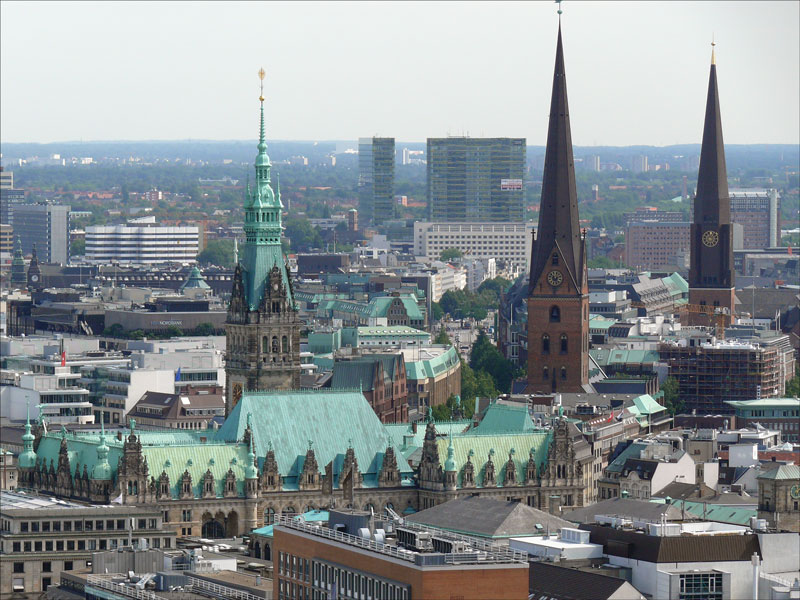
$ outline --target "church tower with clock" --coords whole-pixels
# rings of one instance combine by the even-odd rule
[[[729,315],[734,311],[734,279],[732,237],[729,196],[714,53],[713,46],[696,195],[694,201],[693,221],[690,232],[691,263],[689,274],[689,304],[707,306],[711,312],[717,308]],[[692,312],[689,316],[689,325],[713,325],[713,319],[702,312]]]
[[[226,336],[226,416],[230,413],[246,390],[299,389],[301,367],[299,346],[300,322],[294,301],[291,279],[281,246],[282,231],[280,190],[274,191],[271,181],[271,165],[265,140],[263,83],[264,73],[263,69],[258,72],[262,82],[260,134],[255,165],[256,176],[253,190],[248,184],[246,193],[244,230],[246,238],[234,271],[232,293],[225,326]]]
[[[557,392],[579,393],[587,391],[589,364],[589,301],[585,234],[580,231],[561,31],[559,24],[558,37],[538,226],[532,247],[528,299],[528,358],[527,393],[552,393]]]

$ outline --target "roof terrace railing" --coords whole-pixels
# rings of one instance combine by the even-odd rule
[[[502,546],[496,542],[461,535],[433,527],[406,522],[402,526],[419,532],[425,531],[445,539],[465,542],[475,551],[471,552],[443,554],[442,562],[449,564],[507,563],[527,563],[527,554],[514,550],[507,546]],[[417,557],[420,553],[348,534],[322,526],[310,524],[302,520],[297,520],[292,516],[277,515],[276,524],[329,539],[335,541],[385,554],[398,559],[417,564],[426,564],[431,561],[418,560]]]

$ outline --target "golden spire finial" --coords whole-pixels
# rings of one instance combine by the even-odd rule
[[[714,48],[715,46],[714,35],[712,32],[712,43],[711,41],[712,51],[711,64],[713,65],[717,64],[715,62],[715,52]]]
[[[265,77],[266,74],[264,69],[260,67],[258,74],[261,81],[261,92],[259,98],[259,99],[262,103],[264,101],[263,90],[263,81]]]

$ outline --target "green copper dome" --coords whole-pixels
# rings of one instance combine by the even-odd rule
[[[454,456],[454,449],[452,443],[452,437],[451,435],[448,448],[448,452],[444,467],[445,472],[452,471],[456,471],[456,466]]]
[[[247,457],[248,462],[245,471],[245,479],[256,479],[258,476],[258,470],[255,464],[255,455],[252,442]]]
[[[23,445],[23,452],[19,454],[18,463],[19,468],[31,468],[35,467],[37,457],[33,449],[33,444],[35,437],[31,432],[31,427],[29,417],[29,407],[28,409],[28,414],[26,419],[25,432],[22,437]]]
[[[95,465],[92,470],[91,478],[97,480],[110,480],[112,476],[112,472],[111,467],[108,461],[109,448],[106,444],[106,440],[104,430],[104,425],[101,419],[101,429],[100,444],[97,448],[98,461]]]
[[[186,281],[182,285],[180,289],[183,290],[187,288],[191,288],[210,289],[210,287],[205,281],[199,269],[195,265],[191,270],[189,275]]]

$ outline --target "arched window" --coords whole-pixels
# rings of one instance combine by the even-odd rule
[[[545,354],[549,354],[550,352],[550,338],[548,334],[544,334],[542,337],[542,353]]]
[[[544,366],[543,369],[542,373],[543,373],[542,377],[544,381],[547,381],[549,378],[549,370],[547,366]]]
[[[564,380],[567,378],[567,370],[565,366],[562,366],[561,369],[561,379]]]
[[[288,353],[289,349],[288,341],[288,337],[284,335],[282,338],[282,352],[284,353]]]
[[[274,353],[278,353],[279,351],[278,340],[277,336],[273,336],[272,339],[271,343],[272,347],[272,352]]]
[[[557,306],[552,306],[550,310],[550,322],[560,322],[560,308]]]
[[[563,355],[564,354],[568,352],[568,338],[566,334],[561,334],[560,339],[560,351]]]

